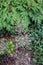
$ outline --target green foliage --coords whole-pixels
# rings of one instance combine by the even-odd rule
[[[16,17],[14,16],[16,15],[15,11],[14,11],[12,6],[10,4],[10,0],[8,1],[9,0],[6,1],[2,0],[4,1],[0,1],[0,30],[7,29],[5,30],[12,33],[14,30],[13,26],[14,27]]]
[[[4,29],[7,31],[11,33],[14,32],[14,27],[15,23],[19,23],[23,21],[22,25],[24,28],[25,29],[28,25],[28,19],[27,14],[28,16],[27,12],[23,6],[22,7],[23,2],[20,1],[19,3],[19,0],[18,1],[14,0],[16,1],[12,0],[6,0],[8,1],[4,0],[0,0],[0,31],[2,31]],[[25,25],[24,26],[24,24],[25,24]]]
[[[43,65],[43,3],[42,5],[43,1],[43,0],[26,0],[28,1],[28,5],[30,8],[30,10],[28,10],[28,14],[30,19],[30,23],[31,22],[29,26],[29,31],[31,35],[30,34],[30,38],[32,42],[33,47],[32,45],[33,56],[37,61],[35,62],[41,65]]]
[[[10,41],[3,44],[3,47],[4,45],[3,49],[0,49],[0,55],[9,54],[11,54],[14,50],[14,46],[12,41]],[[1,42],[1,44],[2,44],[2,43]],[[4,48],[5,48],[5,49],[4,50]]]
[[[9,32],[11,33],[15,31],[14,30],[15,23],[18,24],[22,23],[21,24],[21,26],[23,30],[28,31],[28,25],[32,22],[30,20],[31,18],[33,22],[34,21],[38,23],[39,25],[40,23],[43,19],[43,3],[42,5],[43,0],[0,0],[0,31],[4,29]]]
[[[9,54],[14,50],[14,46],[12,41],[11,40],[8,44],[9,47],[7,49],[7,53]]]
[[[32,49],[33,56],[37,61],[34,63],[41,65],[43,65],[43,3],[42,5],[43,1],[43,0],[32,0],[30,1],[28,0],[28,5],[30,6],[30,10],[28,12],[30,18],[30,22],[31,22],[29,26],[30,38],[32,42],[32,46],[33,44]]]
[[[36,23],[36,21],[39,25],[43,19],[43,10],[42,3],[39,4],[39,2],[43,0],[39,0],[39,1],[37,0],[38,2],[34,1],[36,0],[31,0],[32,1],[28,2],[28,6],[30,7],[29,16],[32,20],[33,21]]]
[[[33,57],[38,61],[36,63],[43,65],[43,24],[38,25],[40,24],[36,25],[38,24],[33,24],[35,25],[31,25],[33,26],[31,27],[29,32],[30,32],[31,35],[30,36],[31,42],[32,40],[32,46],[33,44],[32,48],[33,52]]]

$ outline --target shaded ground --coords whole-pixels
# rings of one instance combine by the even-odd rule
[[[1,64],[0,62],[0,65],[32,65],[30,64],[31,58],[31,52],[26,52],[24,48],[19,49],[21,48],[18,49],[20,50],[15,50],[15,52],[14,52],[12,56],[12,54],[8,57],[3,59],[2,62]]]
[[[16,35],[14,38],[14,36],[10,37],[6,37],[7,40],[10,40],[10,38],[13,42],[15,46],[15,48],[14,52],[7,57],[4,57],[2,61],[0,61],[0,65],[31,65],[30,60],[31,62],[31,51],[26,51],[24,47],[25,45],[29,43],[30,45],[30,41],[28,41],[29,37],[28,39],[28,34],[23,35],[19,34],[20,35]],[[4,37],[2,40],[3,42]]]

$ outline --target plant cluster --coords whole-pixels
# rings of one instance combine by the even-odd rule
[[[38,25],[40,24],[36,25],[38,24],[34,24],[31,28],[30,32],[29,30],[30,34],[30,38],[32,43],[32,57],[33,57],[37,60],[36,63],[43,65],[43,24]],[[34,25],[35,25],[35,26],[34,27]]]
[[[8,1],[4,0],[0,0],[0,30],[1,32],[0,33],[2,33],[4,29],[5,34],[7,32],[13,33],[14,31],[15,22],[16,23],[21,23],[24,30],[26,28],[27,30],[26,26],[27,28],[28,22],[27,11],[25,9],[22,4],[25,2],[22,1],[21,3],[21,0],[20,1],[18,0],[8,0],[10,1],[6,0]],[[25,26],[24,27],[24,25],[25,25]]]
[[[32,0],[30,1],[31,5],[31,7],[30,11],[27,12],[29,12],[30,22],[31,22],[29,26],[30,40],[31,38],[32,46],[32,58],[33,56],[36,60],[35,63],[41,65],[43,65],[43,3],[42,5],[43,1],[41,0]],[[31,3],[31,2],[32,2],[33,3]]]
[[[13,51],[14,50],[14,46],[12,41],[6,42],[3,43],[3,46],[2,43],[0,43],[1,48],[0,48],[0,57],[1,55],[5,55],[5,54],[11,54]],[[4,47],[2,48],[2,47]],[[1,46],[2,45],[2,46]]]
[[[0,31],[4,32],[3,31],[4,29],[5,33],[7,31],[11,33],[15,31],[14,30],[15,23],[18,24],[22,23],[21,24],[21,28],[26,31],[28,31],[28,26],[31,22],[30,19],[31,19],[36,22],[38,23],[42,22],[40,21],[43,20],[43,11],[42,0],[8,0],[10,1],[6,0],[8,1],[4,0],[0,0]]]

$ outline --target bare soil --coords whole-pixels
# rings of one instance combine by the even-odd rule
[[[20,35],[20,34],[15,36],[2,38],[1,39],[3,42],[3,39],[12,40],[15,46],[14,52],[8,56],[3,57],[2,61],[1,59],[0,61],[0,65],[32,65],[31,62],[31,51],[27,51],[24,47],[25,45],[29,43],[28,40],[28,34],[22,35]]]

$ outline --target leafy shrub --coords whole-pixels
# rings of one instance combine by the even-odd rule
[[[27,13],[24,7],[22,6],[23,2],[21,2],[18,0],[17,1],[11,0],[7,1],[9,0],[6,1],[4,0],[0,0],[0,30],[2,33],[4,28],[4,31],[7,31],[11,33],[15,31],[14,30],[15,23],[20,23],[20,21],[24,29],[28,26],[28,20]],[[24,24],[25,24],[25,25],[24,26]]]
[[[0,56],[5,54],[9,54],[14,50],[14,46],[12,41],[7,42],[5,43],[6,42],[0,43],[0,48],[1,46],[0,51]]]
[[[21,24],[22,31],[23,30],[28,31],[28,25],[32,22],[30,20],[31,18],[33,22],[34,21],[38,23],[40,23],[43,19],[43,9],[42,0],[8,0],[10,1],[6,0],[8,1],[4,0],[0,0],[0,31],[3,31],[4,28],[4,31],[7,31],[11,33],[15,31],[14,30],[15,22],[17,24]]]
[[[30,18],[30,21],[31,23],[37,23],[40,24],[43,19],[43,7],[42,7],[42,0],[40,0],[38,1],[38,0],[35,1],[35,0],[28,1],[28,5],[30,7],[30,10],[28,11],[29,17]],[[37,2],[36,1],[37,1]],[[40,1],[41,1],[41,2]]]
[[[11,11],[14,9],[11,8],[13,8],[10,4],[10,0],[9,1],[7,0],[8,1],[2,0],[0,0],[0,31],[4,32],[3,31],[4,28],[4,31],[7,31],[11,33],[15,30],[13,28],[14,26],[15,20],[14,17],[15,19],[14,14],[13,12],[15,11]]]
[[[38,61],[36,63],[43,65],[43,24],[38,25],[40,24],[37,25],[34,27],[33,28],[34,24],[32,27],[30,31],[30,35],[31,33],[30,38],[32,42],[33,47],[32,45],[33,57]]]
[[[31,24],[29,26],[30,38],[32,42],[32,46],[33,44],[32,49],[33,53],[33,57],[37,60],[36,63],[40,65],[43,65],[43,9],[42,0],[32,0],[28,3],[31,3],[30,7],[31,5],[31,8],[29,12],[28,10],[30,19]]]

